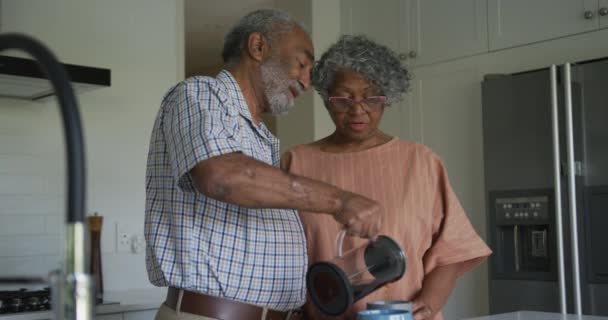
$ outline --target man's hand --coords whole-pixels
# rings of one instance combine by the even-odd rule
[[[349,235],[370,238],[376,237],[381,227],[382,221],[380,206],[377,202],[363,196],[353,193],[345,191],[341,198],[341,207],[334,215],[335,220],[345,226]]]

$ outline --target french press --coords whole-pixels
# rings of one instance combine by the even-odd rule
[[[381,235],[370,241],[365,245],[350,250],[342,255],[342,244],[346,231],[342,230],[338,236],[337,241],[337,257],[330,261],[317,262],[310,266],[307,275],[307,288],[312,301],[323,313],[333,316],[342,314],[354,303],[384,285],[399,280],[406,271],[406,260],[404,252],[396,242],[387,236]]]

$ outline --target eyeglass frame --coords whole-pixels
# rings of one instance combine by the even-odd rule
[[[366,97],[362,99],[358,99],[358,100],[347,97],[335,96],[328,97],[327,101],[332,109],[337,112],[342,113],[347,112],[351,108],[358,104],[364,111],[368,112],[375,112],[381,109],[386,103],[386,96],[382,96],[374,96]],[[373,98],[373,99],[380,98],[382,100],[381,104],[374,108],[369,105],[366,101]],[[336,105],[332,102],[336,100],[341,100],[347,102],[347,108],[341,109],[336,109]]]

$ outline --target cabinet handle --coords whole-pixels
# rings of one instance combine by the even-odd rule
[[[594,13],[593,12],[588,10],[584,12],[584,18],[588,20],[593,19],[594,15]]]
[[[410,59],[411,58],[416,58],[417,56],[417,52],[413,50],[408,53]]]
[[[599,9],[598,12],[600,16],[604,16],[608,15],[608,9],[607,7],[603,7]]]
[[[404,53],[400,53],[402,54],[399,54],[399,59],[402,60],[407,60],[408,56],[408,55]]]

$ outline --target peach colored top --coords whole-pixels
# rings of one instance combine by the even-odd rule
[[[344,153],[327,153],[312,145],[300,145],[286,152],[283,157],[283,167],[292,173],[327,182],[349,191],[364,195],[379,202],[383,207],[384,220],[380,234],[388,235],[400,244],[406,255],[406,273],[400,280],[376,291],[359,301],[340,318],[323,317],[310,301],[306,303],[305,310],[309,318],[320,319],[355,319],[355,312],[366,308],[367,301],[392,299],[412,300],[421,288],[424,276],[439,266],[461,263],[460,275],[478,265],[491,251],[473,228],[450,185],[446,171],[438,156],[425,146],[394,138],[389,142],[363,151]],[[341,227],[330,215],[299,212],[306,233],[309,263],[330,260],[335,257],[335,241]],[[366,240],[348,237],[344,241],[344,251],[363,245]],[[443,319],[442,314],[438,313],[434,320]]]

